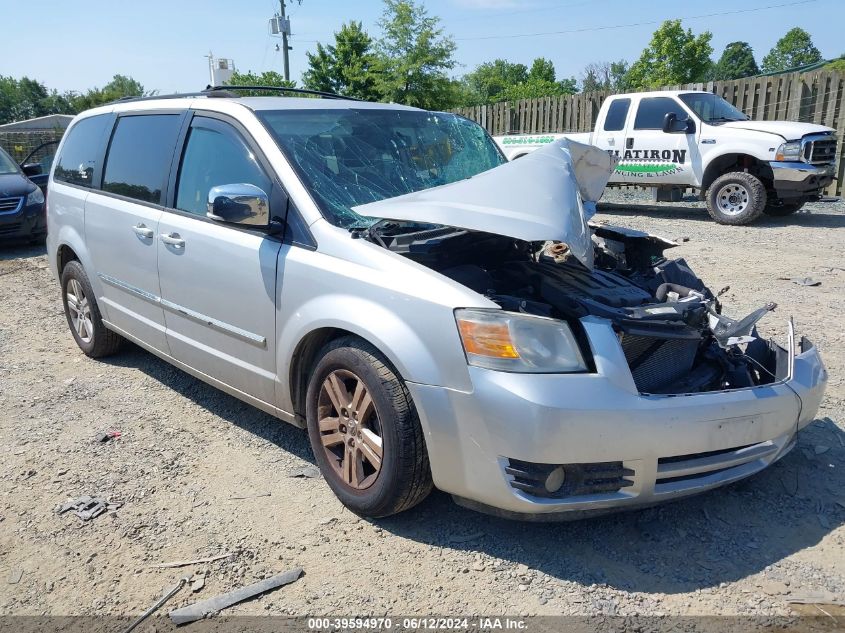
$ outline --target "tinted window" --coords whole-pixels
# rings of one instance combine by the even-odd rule
[[[604,131],[620,131],[624,129],[630,105],[630,99],[614,99],[609,106],[604,125]]]
[[[18,173],[18,166],[6,152],[0,147],[0,175],[14,174]]]
[[[634,126],[635,129],[662,129],[665,115],[671,112],[678,114],[679,118],[686,118],[685,114],[682,108],[674,99],[665,97],[643,98],[639,104]]]
[[[86,118],[79,121],[70,128],[66,135],[54,174],[55,180],[69,183],[86,187],[91,187],[99,167],[97,163],[105,134],[111,125],[112,119],[111,115],[106,114]]]
[[[127,116],[119,118],[108,152],[103,183],[103,190],[147,202],[160,203],[174,147],[179,130],[181,117],[175,114],[158,115]]]
[[[271,183],[259,165],[254,154],[232,128],[215,120],[207,123],[196,123],[190,131],[184,152],[178,180],[176,203],[177,209],[205,216],[207,209],[207,199],[210,188],[221,185],[247,183],[257,186],[270,195]]]

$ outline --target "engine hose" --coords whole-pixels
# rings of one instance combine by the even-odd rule
[[[691,293],[695,291],[687,287],[671,283],[662,283],[657,289],[655,293],[655,298],[661,302],[665,302],[667,296],[670,291],[677,293],[681,297],[687,297]]]

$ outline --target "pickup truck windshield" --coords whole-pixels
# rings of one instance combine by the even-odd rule
[[[18,167],[10,157],[4,151],[0,150],[0,175],[5,175],[18,173]]]
[[[466,179],[504,163],[505,159],[483,128],[466,119],[450,114],[390,109],[363,109],[350,109],[257,111],[257,115],[266,125],[329,221],[345,228],[371,225],[376,220],[355,214],[351,207]]]
[[[749,119],[746,115],[722,98],[714,94],[706,93],[686,93],[678,96],[705,123],[718,123],[732,121],[743,121]]]

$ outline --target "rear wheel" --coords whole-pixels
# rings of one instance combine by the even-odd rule
[[[92,358],[99,358],[114,354],[120,349],[124,339],[105,327],[88,278],[80,262],[75,260],[68,263],[64,268],[61,275],[62,300],[68,324],[76,343],[85,354]]]
[[[744,172],[729,172],[716,179],[711,185],[706,194],[707,209],[712,218],[721,224],[736,225],[742,225],[751,223],[761,215],[766,205],[766,191],[762,182],[750,173]]]
[[[794,202],[784,202],[776,201],[766,205],[764,209],[764,213],[770,216],[781,217],[789,215],[794,213],[801,209],[805,203],[805,200]]]
[[[306,415],[310,443],[318,466],[335,494],[350,510],[362,516],[379,517],[397,513],[416,505],[428,495],[432,487],[429,463],[419,419],[406,387],[379,352],[365,341],[352,337],[335,340],[324,348],[310,378],[307,392]]]

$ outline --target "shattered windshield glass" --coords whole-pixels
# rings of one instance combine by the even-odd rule
[[[699,118],[706,123],[749,120],[747,116],[724,99],[714,94],[706,93],[687,93],[679,95],[680,98],[688,107],[692,109]]]
[[[327,110],[297,110],[261,111],[257,113],[267,126],[292,164],[311,192],[326,218],[334,224],[345,228],[371,225],[376,219],[363,217],[352,211],[352,207],[466,179],[506,162],[492,140],[480,126],[466,119],[450,114],[392,109],[331,109]]]

